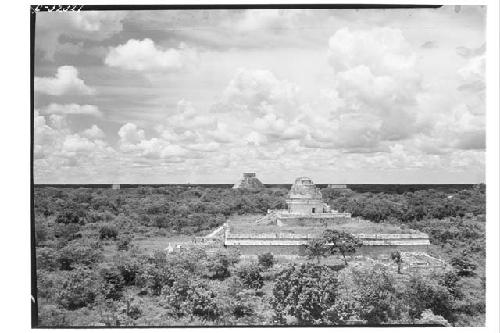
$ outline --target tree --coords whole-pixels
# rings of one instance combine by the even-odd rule
[[[266,253],[258,255],[258,261],[260,266],[267,269],[267,268],[271,268],[274,264],[274,258],[273,254],[268,252],[269,253]]]
[[[123,290],[125,283],[124,279],[121,274],[120,270],[116,267],[104,266],[100,269],[99,273],[102,280],[102,292],[107,300],[108,299],[119,300],[122,296]]]
[[[71,271],[64,273],[63,280],[60,286],[57,290],[55,297],[59,305],[69,310],[74,310],[92,304],[99,293],[99,284],[98,277],[94,271],[80,266]]]
[[[470,258],[470,253],[466,251],[465,251],[459,256],[453,257],[450,262],[453,267],[457,270],[457,275],[461,277],[467,277],[474,276],[477,266]]]
[[[213,279],[223,280],[230,276],[229,268],[239,261],[239,257],[232,255],[226,251],[220,250],[215,253],[209,256],[205,262],[206,271],[205,274],[208,278]]]
[[[401,274],[401,268],[403,261],[400,251],[396,251],[391,253],[391,259],[397,264],[397,268],[398,274]]]
[[[352,275],[348,278],[353,283],[343,297],[349,303],[357,305],[350,311],[362,320],[366,320],[368,324],[373,325],[386,323],[390,320],[396,320],[401,318],[401,314],[405,306],[404,297],[404,288],[401,287],[385,267],[378,265],[367,268],[360,268],[352,269]]]
[[[261,274],[261,269],[258,265],[254,264],[249,264],[241,266],[237,269],[236,274],[241,280],[244,286],[248,288],[258,289],[262,288],[263,284],[264,284],[262,275]]]
[[[328,253],[333,255],[339,253],[343,256],[344,262],[347,267],[348,264],[346,258],[346,254],[351,254],[355,253],[356,249],[362,245],[362,242],[352,235],[348,233],[343,231],[333,230],[327,230],[323,231],[322,237],[324,241],[328,247]]]
[[[309,240],[305,248],[305,255],[310,259],[316,258],[317,264],[320,264],[321,257],[325,257],[329,254],[329,250],[324,239],[322,238],[314,238],[310,240]]]
[[[161,304],[169,311],[171,315],[175,317],[196,316],[206,320],[216,321],[223,313],[217,305],[216,298],[216,294],[205,285],[199,281],[186,277],[183,278],[178,279],[170,286],[166,286],[162,292],[163,299]]]
[[[273,295],[271,300],[271,304],[276,314],[276,318],[281,324],[286,324],[285,316],[291,316],[295,317],[300,325],[323,324],[334,324],[336,323],[330,313],[334,305],[339,284],[336,273],[330,267],[311,264],[304,264],[300,265],[292,265],[280,272],[273,287]]]
[[[73,269],[77,265],[81,265],[89,267],[100,261],[102,257],[102,253],[101,249],[94,244],[78,241],[73,241],[68,243],[62,248],[57,252],[57,258],[56,260],[60,270],[69,270]]]
[[[409,310],[409,318],[416,319],[420,318],[425,309],[429,309],[436,315],[442,316],[448,321],[453,322],[455,318],[454,298],[446,286],[441,284],[442,279],[432,277],[428,278],[421,276],[412,276],[406,287],[406,299]]]

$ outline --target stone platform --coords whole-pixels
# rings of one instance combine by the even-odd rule
[[[226,226],[224,241],[224,247],[237,249],[243,255],[256,255],[269,252],[276,256],[284,256],[289,257],[304,255],[306,245],[309,241],[317,236],[317,234],[268,233],[242,234],[235,234],[231,233],[230,228]],[[356,253],[367,255],[374,257],[383,257],[389,255],[392,251],[411,252],[426,252],[427,246],[430,246],[428,235],[423,233],[411,233],[407,234],[352,234],[362,242],[362,246]]]

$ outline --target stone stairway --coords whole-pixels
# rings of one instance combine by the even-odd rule
[[[255,221],[256,224],[268,224],[275,223],[277,219],[277,216],[275,212],[272,212],[260,218]]]

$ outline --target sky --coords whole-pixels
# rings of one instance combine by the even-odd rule
[[[46,12],[37,14],[35,38],[34,183],[236,183],[243,172],[255,172],[263,183],[291,183],[298,176],[309,176],[317,183],[472,183],[485,182],[485,6],[446,6],[438,9],[282,10],[201,10]]]

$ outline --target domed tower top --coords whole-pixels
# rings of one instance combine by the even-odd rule
[[[321,200],[322,196],[321,192],[315,185],[312,180],[308,177],[300,177],[295,180],[295,183],[293,184],[289,193],[289,199],[306,199]]]

